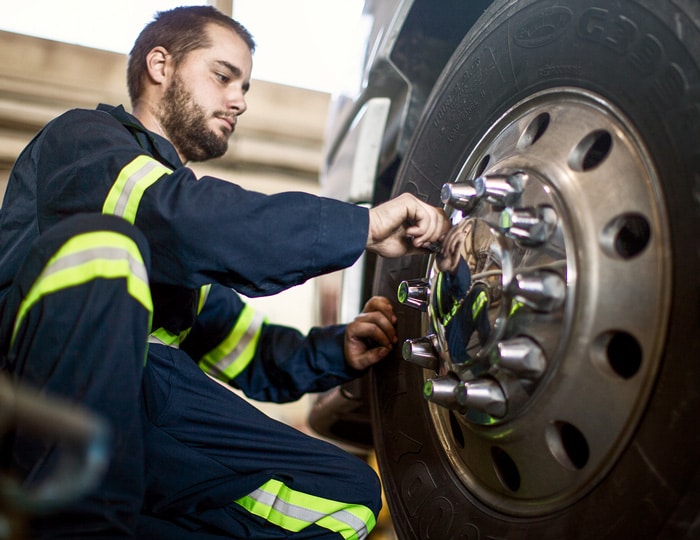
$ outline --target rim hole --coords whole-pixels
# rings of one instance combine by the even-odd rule
[[[590,453],[589,447],[586,439],[579,429],[567,422],[558,421],[551,425],[548,429],[546,436],[548,445],[552,453],[559,463],[565,467],[572,470],[580,470],[584,468],[588,461]]]
[[[584,137],[573,150],[569,158],[569,166],[574,170],[580,172],[587,172],[597,167],[606,160],[612,148],[612,137],[609,132],[602,130],[597,130]]]
[[[460,424],[451,410],[449,416],[450,425],[453,437],[456,443],[463,449],[465,448],[465,440],[463,432],[461,428]]]
[[[642,252],[649,242],[650,238],[650,228],[648,222],[644,217],[637,215],[623,217],[623,221],[615,238],[615,248],[617,253],[621,256],[626,259],[633,257]]]
[[[508,453],[498,447],[491,447],[491,454],[496,473],[503,486],[514,493],[519,490],[521,483],[520,473],[515,463]]]
[[[522,149],[535,144],[542,136],[548,128],[550,121],[550,114],[545,112],[538,115],[527,127],[521,136],[517,144],[517,148]]]
[[[637,340],[631,335],[625,332],[616,332],[610,336],[606,348],[606,354],[608,362],[614,372],[624,379],[631,379],[639,370],[642,363],[642,350]]]
[[[582,469],[587,464],[589,456],[589,449],[587,441],[581,432],[573,425],[565,422],[559,423],[559,432],[564,449],[572,463],[576,469]]]
[[[623,259],[630,259],[640,254],[648,245],[651,239],[651,229],[648,221],[644,216],[637,214],[625,214],[614,219],[606,226],[603,232],[602,241],[603,248],[609,255],[619,257]]]
[[[490,161],[490,155],[485,155],[482,159],[474,173],[474,178],[478,178],[478,177],[482,176],[488,165]]]

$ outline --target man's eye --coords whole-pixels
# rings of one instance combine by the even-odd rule
[[[221,82],[224,83],[228,83],[230,79],[228,76],[221,73],[215,73],[216,78]]]

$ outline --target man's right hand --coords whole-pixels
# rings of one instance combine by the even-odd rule
[[[413,249],[427,248],[431,243],[440,242],[450,228],[449,222],[441,208],[437,208],[421,201],[409,193],[404,193],[369,210],[369,231],[367,245],[367,250],[388,258],[401,257]]]

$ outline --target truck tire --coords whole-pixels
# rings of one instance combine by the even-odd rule
[[[457,231],[449,240],[467,266],[442,270],[437,255],[419,254],[376,263],[373,292],[397,299],[398,333],[409,342],[371,372],[373,433],[382,480],[399,539],[501,539],[516,540],[700,538],[700,102],[700,4],[692,0],[497,0],[463,39],[437,83],[400,167],[393,193],[409,192],[446,210]]]

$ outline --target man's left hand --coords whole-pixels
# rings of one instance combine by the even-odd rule
[[[394,325],[397,320],[390,302],[386,297],[374,296],[366,303],[362,313],[346,326],[344,347],[345,357],[348,364],[355,369],[362,370],[378,362],[387,356],[397,341],[397,337]]]

